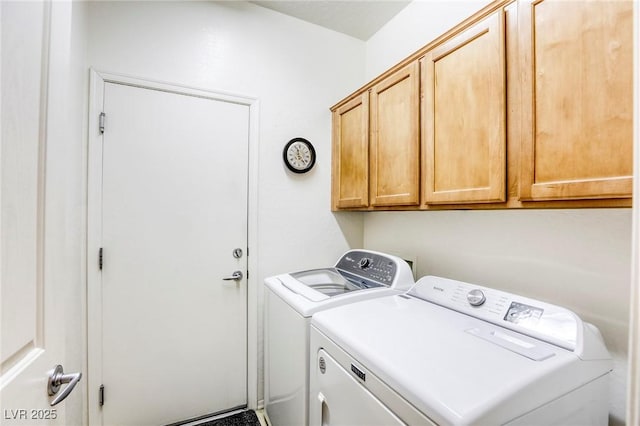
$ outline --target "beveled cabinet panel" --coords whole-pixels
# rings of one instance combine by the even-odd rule
[[[423,139],[424,143],[423,160],[424,191],[423,198],[425,204],[498,202],[505,201],[506,170],[505,101],[505,44],[504,13],[500,10],[440,45],[427,52],[421,63],[423,83]]]
[[[372,206],[419,205],[419,152],[420,148],[419,125],[419,63],[414,61],[371,88],[370,108],[371,112],[370,171],[371,175],[370,190]]]
[[[369,185],[369,93],[366,91],[360,95],[337,109],[333,113],[333,139],[332,162],[332,188],[333,208],[356,208],[367,207],[369,203],[368,191]]]
[[[523,200],[579,199],[629,197],[632,192],[632,135],[633,129],[632,82],[633,59],[632,54],[632,19],[633,1],[530,1],[526,0],[519,3],[519,20],[520,46],[519,67],[522,78],[522,112],[523,122],[520,194]]]

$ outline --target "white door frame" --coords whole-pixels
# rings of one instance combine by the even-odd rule
[[[248,163],[247,234],[248,267],[247,290],[247,407],[256,410],[258,402],[258,306],[257,260],[258,256],[257,231],[258,216],[257,211],[258,189],[258,147],[259,103],[257,98],[217,91],[213,91],[120,75],[100,72],[90,69],[89,118],[88,122],[87,219],[87,344],[88,381],[87,402],[90,424],[102,424],[99,406],[99,387],[102,382],[102,357],[100,346],[102,340],[101,319],[101,275],[98,265],[98,251],[100,246],[102,233],[100,215],[102,208],[101,192],[102,182],[102,135],[99,128],[99,116],[103,109],[105,83],[122,84],[137,87],[236,103],[249,106],[249,156]]]
[[[640,208],[637,204],[640,200],[640,124],[637,117],[640,112],[640,80],[638,73],[640,66],[640,49],[638,38],[640,34],[640,5],[635,0],[633,17],[634,21],[634,80],[633,84],[634,90],[634,102],[633,106],[634,128],[634,182],[632,220],[632,257],[631,261],[632,271],[630,298],[631,302],[629,325],[629,345],[628,356],[629,362],[626,423],[631,425],[640,423],[640,418]]]

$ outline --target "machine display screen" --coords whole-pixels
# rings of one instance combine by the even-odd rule
[[[515,324],[528,325],[536,324],[545,310],[517,302],[512,302],[504,318],[504,320]]]

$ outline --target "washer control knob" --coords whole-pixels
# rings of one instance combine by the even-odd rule
[[[486,301],[486,297],[482,291],[478,289],[474,289],[474,290],[469,291],[467,295],[467,300],[471,306],[480,306]]]
[[[369,268],[372,264],[372,260],[368,258],[364,257],[362,258],[361,258],[359,262],[359,266],[361,269],[365,269]]]

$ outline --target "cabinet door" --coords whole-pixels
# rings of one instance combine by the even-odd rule
[[[419,65],[417,60],[374,86],[371,91],[371,147],[370,151],[371,181],[371,205],[376,206],[419,205]]]
[[[522,78],[522,106],[523,128],[520,196],[525,200],[582,199],[630,197],[632,190],[632,72],[633,68],[632,47],[632,16],[633,2],[629,1],[522,1],[519,6],[520,56],[520,74]]]
[[[340,107],[333,112],[332,194],[334,209],[341,208],[359,208],[368,206],[369,168],[369,92],[364,93]]]
[[[497,202],[505,200],[506,165],[505,106],[505,63],[504,14],[499,11],[428,52],[422,60],[423,78],[423,98],[424,153],[423,157],[424,193],[424,203],[460,203]]]

